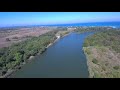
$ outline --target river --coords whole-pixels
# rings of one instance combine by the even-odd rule
[[[88,78],[89,74],[87,65],[86,58],[83,52],[82,48],[85,38],[89,35],[93,34],[93,32],[88,32],[79,34],[74,32],[73,32],[68,35],[62,38],[55,43],[51,46],[41,55],[36,56],[33,60],[25,65],[19,70],[14,73],[11,77],[12,78]]]

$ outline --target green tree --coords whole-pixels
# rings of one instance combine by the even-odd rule
[[[14,59],[15,57],[16,62],[15,60],[16,64],[16,65],[20,64],[21,60],[22,62],[22,57],[23,57],[20,53],[16,53]]]

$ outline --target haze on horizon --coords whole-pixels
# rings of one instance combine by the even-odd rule
[[[119,22],[120,20],[120,12],[0,12],[0,24],[1,28],[2,26],[6,26],[23,25],[44,25],[61,24],[66,24],[79,23],[96,22]]]

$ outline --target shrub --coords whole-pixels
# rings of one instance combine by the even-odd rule
[[[106,69],[103,65],[102,70],[105,71],[106,71]]]
[[[2,70],[2,76],[6,74],[7,72],[7,70]]]
[[[113,68],[116,70],[120,69],[119,68],[119,66],[114,66]]]
[[[6,41],[10,41],[10,39],[8,38],[6,38]]]
[[[95,65],[96,64],[98,63],[98,60],[94,58],[92,61]]]
[[[100,48],[102,52],[106,52],[106,49],[101,47],[102,48]]]
[[[105,66],[108,66],[109,63],[105,63]]]
[[[11,39],[18,39],[18,37],[16,36]]]
[[[94,74],[93,78],[100,78],[102,76],[98,73],[94,72]]]
[[[90,50],[86,48],[85,52],[89,55],[91,54]]]

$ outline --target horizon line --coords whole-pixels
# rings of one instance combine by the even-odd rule
[[[120,23],[120,21],[103,21],[99,22],[84,22],[72,23],[68,23],[64,24],[66,23],[62,24],[30,24],[26,25],[28,24],[24,25],[12,25],[4,26],[0,26],[0,28],[5,27],[20,27],[24,26],[22,27],[29,26],[50,26],[61,25],[65,25],[69,24],[67,25],[72,24],[81,24],[94,23],[111,23],[116,22]]]

